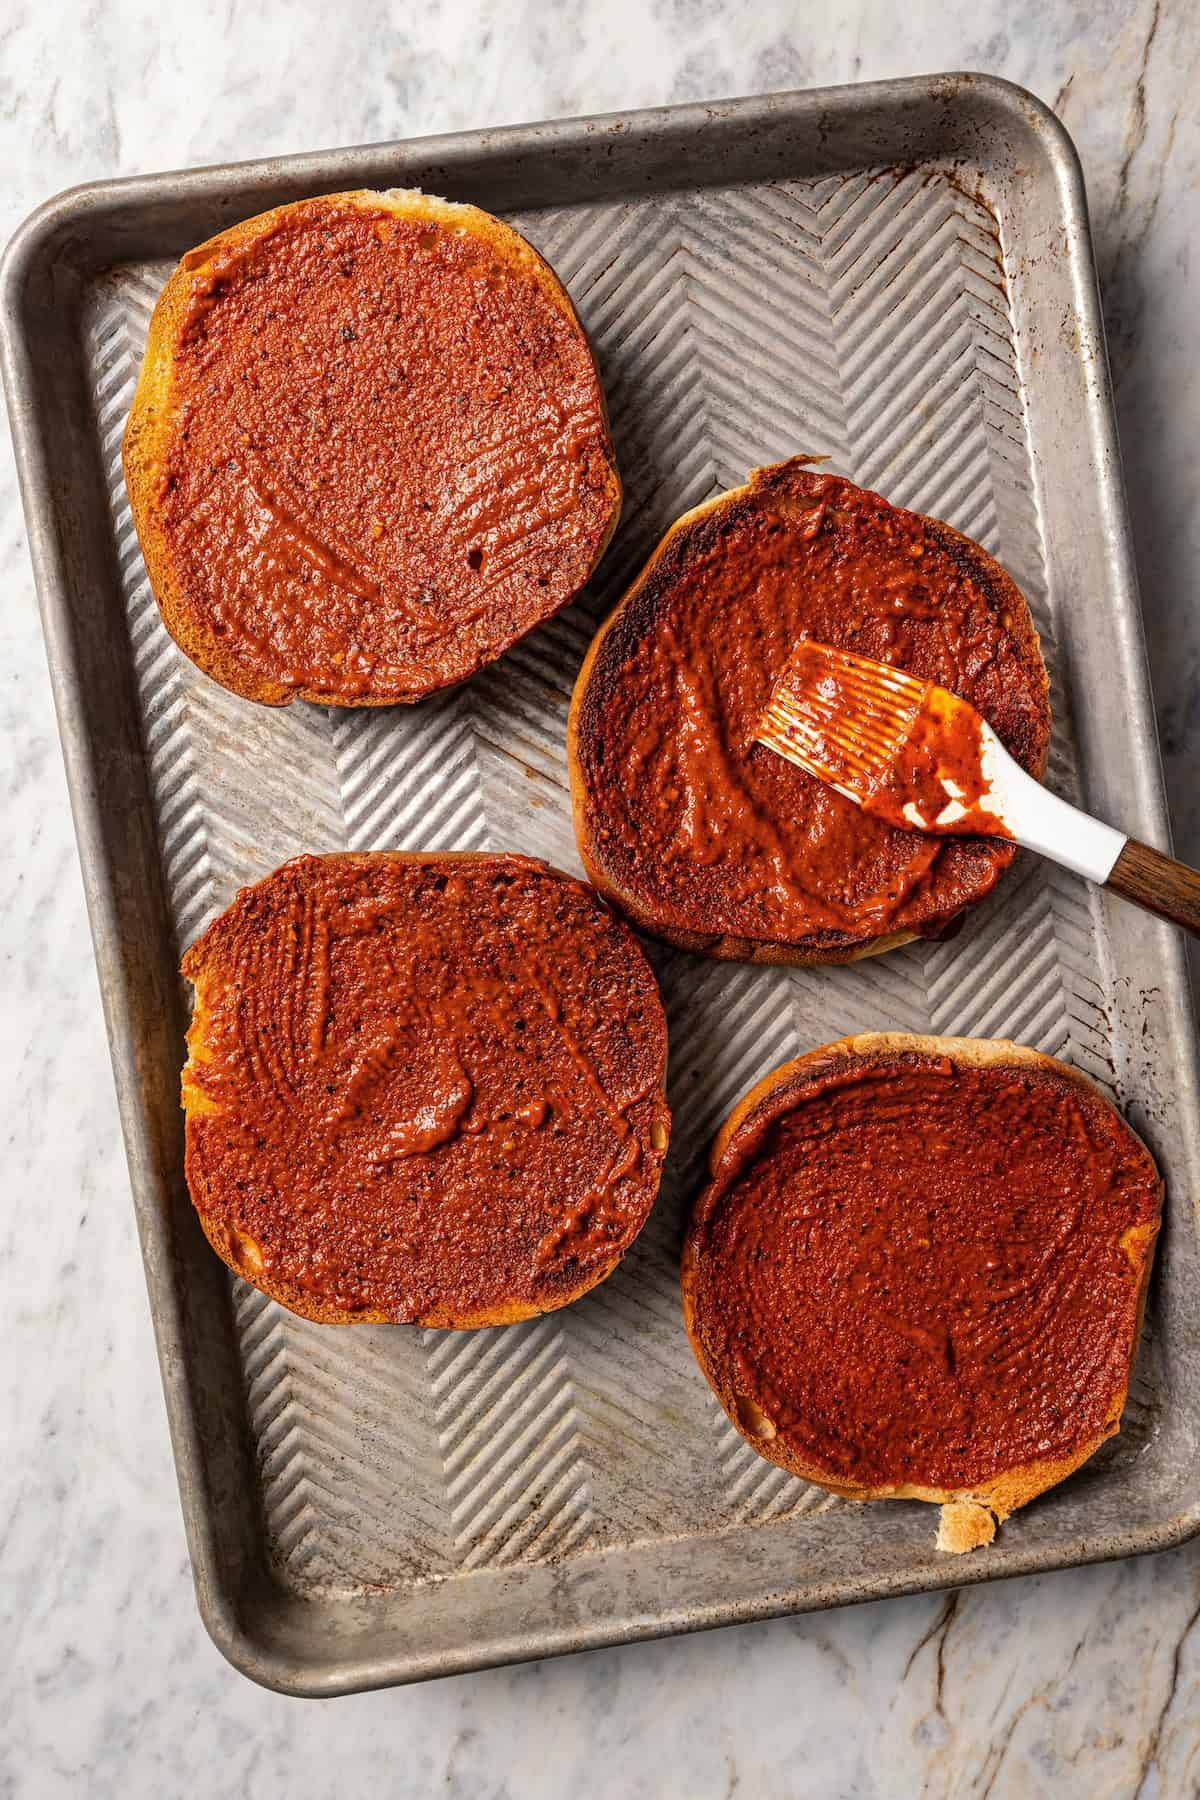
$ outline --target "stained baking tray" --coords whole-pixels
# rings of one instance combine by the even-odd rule
[[[242,885],[302,848],[516,848],[577,869],[563,762],[568,694],[592,630],[671,519],[758,464],[804,449],[899,502],[946,517],[1000,557],[1029,596],[1051,670],[1055,725],[1050,785],[1160,846],[1167,831],[1080,169],[1062,126],[1030,95],[988,77],[955,75],[438,138],[83,187],[49,203],[18,234],[3,269],[4,367],[200,1610],[221,1650],[254,1679],[293,1693],[330,1694],[578,1648],[1164,1547],[1196,1530],[1198,1060],[1180,944],[1169,929],[1048,866],[1022,861],[955,937],[835,971],[728,967],[655,948],[671,1029],[672,1160],[652,1220],[617,1275],[574,1307],[536,1322],[479,1334],[309,1325],[233,1279],[205,1245],[184,1189],[178,1083],[187,1006],[176,971],[179,952]],[[233,220],[308,193],[360,186],[416,185],[505,214],[548,256],[572,293],[601,363],[628,500],[619,534],[589,594],[463,688],[415,708],[356,714],[248,706],[198,675],[167,638],[149,591],[121,480],[118,449],[151,308],[173,258]],[[681,1325],[676,1272],[682,1221],[714,1127],[742,1090],[787,1056],[864,1026],[1016,1037],[1077,1063],[1107,1086],[1157,1152],[1167,1174],[1169,1215],[1124,1431],[1077,1476],[1005,1525],[996,1544],[961,1560],[938,1558],[930,1511],[910,1504],[863,1508],[824,1495],[758,1459],[731,1430],[694,1365]]]

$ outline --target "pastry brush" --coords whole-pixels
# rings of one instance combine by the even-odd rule
[[[971,833],[1006,838],[1035,851],[1200,936],[1200,873],[1095,819],[1056,796],[1019,766],[975,708],[943,687],[855,654],[805,640],[796,645],[758,728],[758,741],[840,792],[864,810],[897,827],[941,834]]]

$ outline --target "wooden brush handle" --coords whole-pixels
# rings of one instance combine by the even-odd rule
[[[1200,873],[1130,837],[1121,851],[1105,885],[1146,909],[1200,936]]]

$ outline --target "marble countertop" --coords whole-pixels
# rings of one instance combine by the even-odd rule
[[[0,452],[0,710],[6,854],[0,860],[0,1056],[8,1105],[0,1274],[0,1795],[290,1795],[300,1799],[362,1789],[406,1796],[721,1795],[1185,1795],[1200,1786],[1200,1544],[1151,1559],[632,1647],[316,1705],[259,1691],[224,1663],[203,1632],[194,1605],[65,789],[12,465]],[[569,11],[532,0],[433,0],[424,8],[274,1],[173,10],[134,0],[42,7],[15,0],[0,26],[1,239],[40,198],[84,179],[446,129],[942,69],[988,69],[1028,86],[1054,105],[1079,143],[1090,192],[1168,784],[1179,852],[1200,864],[1200,491],[1190,461],[1200,422],[1200,329],[1190,261],[1200,224],[1200,14],[1188,0],[978,0],[953,12],[933,0],[849,0],[839,9],[773,0],[583,0]]]

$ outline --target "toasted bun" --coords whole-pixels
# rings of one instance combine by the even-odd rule
[[[689,510],[670,527],[634,583],[596,634],[576,681],[568,723],[568,755],[575,830],[581,858],[590,879],[637,925],[679,948],[718,959],[789,965],[842,964],[897,948],[918,936],[939,937],[968,903],[983,896],[1012,858],[1013,848],[996,840],[942,840],[935,853],[957,872],[960,895],[948,906],[933,904],[910,926],[902,909],[895,928],[800,928],[793,937],[738,929],[720,916],[722,903],[705,898],[708,869],[685,864],[669,898],[662,885],[661,845],[651,835],[643,838],[644,864],[619,849],[613,827],[624,800],[610,754],[614,723],[630,715],[630,679],[668,618],[675,588],[703,561],[717,562],[728,534],[764,515],[793,526],[829,497],[830,508],[919,525],[955,576],[973,588],[980,614],[995,622],[1007,643],[1013,672],[1023,691],[1012,697],[1014,728],[1006,746],[1034,776],[1043,771],[1050,736],[1049,687],[1036,630],[1023,596],[1003,568],[977,544],[941,521],[890,507],[876,495],[808,466],[823,459],[800,456],[750,473],[747,483]],[[758,745],[738,768],[739,777],[760,784],[763,807],[779,820],[802,815],[813,806],[814,781]],[[707,642],[713,661],[760,658],[763,706],[795,637],[786,628],[775,646],[780,666],[772,666],[762,643],[740,643],[736,626],[723,623]],[[881,648],[845,622],[826,628],[827,640],[872,656]],[[873,827],[850,803],[826,791],[820,804],[852,809],[855,835],[864,840]],[[628,808],[642,832],[645,813],[635,804]],[[703,929],[688,916],[706,914]],[[981,700],[960,682],[964,697]],[[739,861],[731,839],[730,862]]]
[[[1072,1473],[1119,1429],[1141,1326],[1162,1199],[1162,1185],[1149,1151],[1094,1083],[1077,1070],[1028,1047],[1001,1040],[975,1040],[892,1033],[865,1033],[830,1043],[778,1068],[751,1089],[719,1129],[710,1156],[711,1181],[697,1200],[689,1225],[682,1260],[684,1321],[699,1365],[735,1427],[759,1454],[801,1478],[856,1501],[906,1499],[937,1503],[942,1509],[937,1548],[956,1553],[990,1542],[997,1523]],[[799,1101],[826,1077],[841,1086],[861,1067],[919,1067],[920,1061],[963,1069],[1030,1072],[1076,1088],[1105,1110],[1140,1185],[1142,1215],[1131,1225],[1114,1224],[1114,1247],[1127,1258],[1134,1284],[1117,1330],[1124,1334],[1114,1351],[1121,1368],[1100,1418],[1059,1454],[1015,1462],[963,1487],[918,1479],[872,1483],[851,1479],[798,1448],[786,1426],[779,1430],[755,1398],[737,1390],[748,1378],[737,1375],[706,1295],[706,1263],[713,1253],[709,1234],[725,1193],[754,1155],[770,1156],[764,1144],[776,1120],[787,1118],[789,1092]],[[939,1323],[936,1265],[929,1268],[929,1325]],[[835,1386],[829,1390],[831,1413],[841,1419]],[[1020,1394],[1004,1389],[1004,1396],[1019,1404]],[[836,1384],[838,1372],[825,1370],[823,1377]]]
[[[409,1322],[458,1329],[510,1323],[564,1306],[609,1276],[643,1225],[656,1192],[670,1129],[664,1090],[667,1027],[653,974],[632,934],[585,885],[525,856],[373,854],[297,858],[239,895],[183,958],[196,998],[182,1083],[188,1186],[210,1244],[233,1271],[294,1312],[321,1323]]]
[[[184,256],[157,302],[122,449],[127,489],[152,588],[170,635],[200,668],[234,693],[274,706],[299,698],[346,707],[410,702],[464,679],[570,600],[589,579],[617,524],[621,494],[597,367],[569,297],[545,261],[515,230],[480,209],[407,190],[363,190],[285,205],[231,227]],[[276,308],[268,280],[288,278],[281,259],[303,232],[301,280]]]

